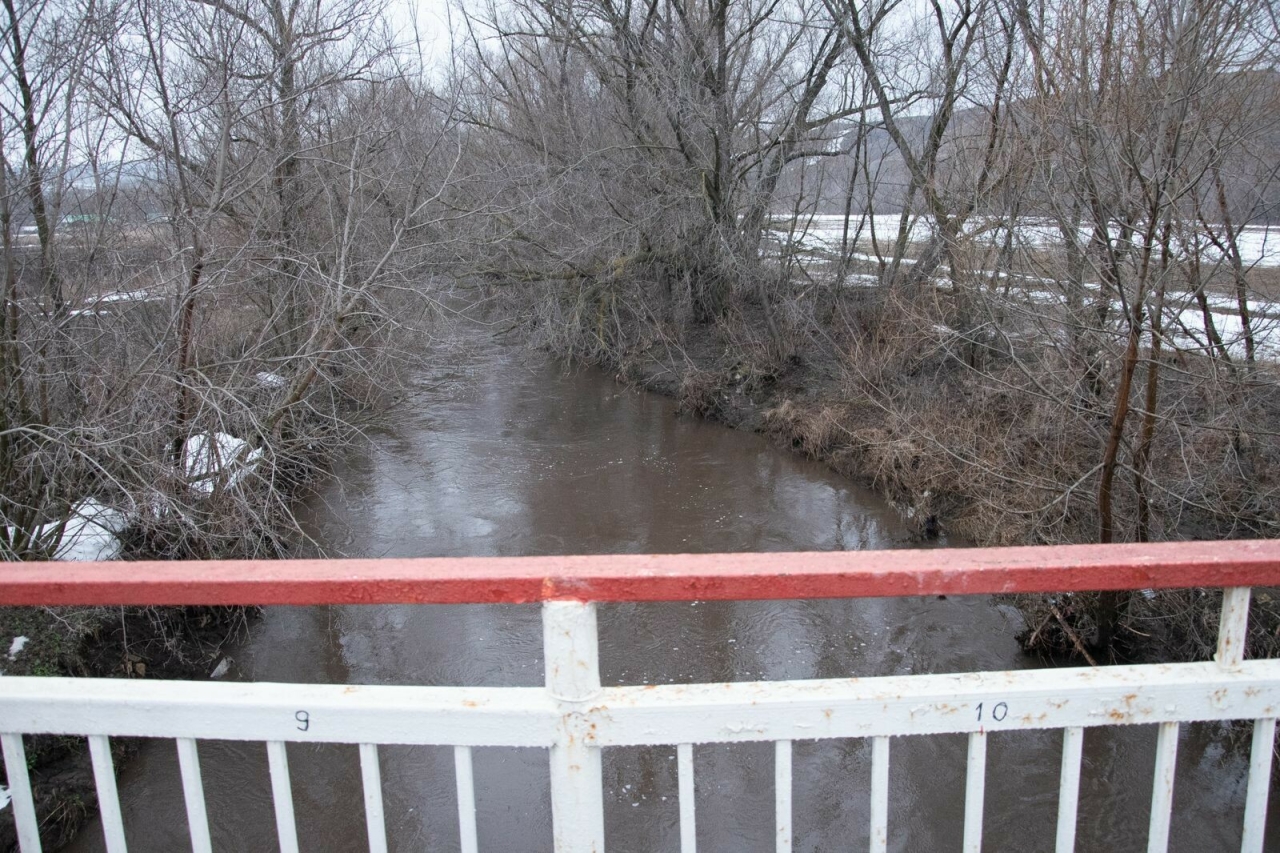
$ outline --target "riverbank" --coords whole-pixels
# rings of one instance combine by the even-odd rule
[[[127,493],[111,495],[117,508],[103,505],[97,519],[112,517],[112,524],[73,529],[70,522],[50,550],[60,560],[264,559],[290,557],[304,538],[292,509],[309,494],[317,479],[326,476],[333,458],[350,446],[361,429],[387,411],[400,384],[393,374],[365,400],[344,393],[336,378],[330,379],[328,410],[318,414],[315,407],[292,421],[290,430],[247,455],[248,442],[220,432],[209,434],[214,464],[187,464],[189,480],[173,487],[178,496],[155,494],[150,505]],[[185,680],[206,680],[226,673],[225,651],[243,641],[256,610],[242,607],[43,608],[0,606],[0,690],[6,676],[35,676]],[[97,793],[85,738],[38,736],[26,738],[26,754],[40,826],[42,848],[52,853],[66,845],[97,812]],[[142,741],[126,738],[111,739],[117,775],[134,759]],[[16,851],[17,839],[12,808],[0,808],[0,851]]]
[[[647,330],[633,330],[625,347],[597,354],[590,362],[614,375],[618,381],[675,399],[684,413],[769,437],[776,445],[826,464],[839,474],[874,488],[896,509],[918,540],[931,539],[946,531],[979,546],[1043,544],[1033,524],[991,524],[983,511],[992,498],[975,494],[958,479],[954,467],[937,458],[937,448],[922,445],[919,437],[904,429],[890,401],[858,390],[857,366],[846,360],[834,327],[793,337],[787,358],[769,358],[764,342],[748,332],[764,325],[747,306],[745,313],[729,321],[695,326],[677,342]],[[916,379],[929,385],[939,409],[945,407],[944,398],[964,394],[955,377],[936,374]],[[546,347],[560,356],[577,357],[577,353],[553,345]],[[870,308],[850,300],[853,310]]]
[[[624,382],[677,399],[682,411],[763,435],[883,494],[920,541],[946,533],[981,547],[1098,542],[1097,470],[1111,411],[1109,401],[1052,397],[1031,370],[1035,341],[1018,345],[954,331],[952,312],[936,304],[885,304],[891,296],[872,288],[850,288],[838,293],[813,289],[793,312],[784,353],[770,346],[760,305],[743,300],[718,320],[679,326],[655,321],[662,313],[614,306],[612,328],[599,325],[547,334],[548,298],[541,297],[542,314],[529,328],[532,340],[558,354],[594,362]],[[1137,516],[1144,530],[1120,529],[1115,541],[1243,538],[1265,535],[1278,518],[1270,484],[1277,470],[1273,437],[1222,424],[1217,413],[1221,385],[1201,382],[1217,365],[1179,355],[1162,394],[1179,400],[1176,416],[1161,415],[1149,438],[1147,474],[1111,496],[1119,514]],[[1214,649],[1219,593],[1194,589],[1129,596],[1118,604],[1123,617],[1111,643],[1098,643],[1101,596],[1026,597],[1017,602],[1028,623],[1022,637],[1027,652],[1074,662],[1209,659]],[[1250,653],[1270,657],[1280,652],[1280,608],[1266,591],[1254,601]],[[1277,409],[1272,364],[1258,364],[1249,392],[1253,413]],[[1179,467],[1217,458],[1217,469],[1188,471],[1191,482],[1180,479]]]
[[[225,648],[243,640],[253,611],[238,607],[56,609],[0,607],[0,637],[9,643],[7,655],[0,657],[0,678],[12,676],[60,676],[176,680],[206,680],[217,670]],[[97,812],[97,793],[85,738],[34,735],[25,739],[26,753],[44,850],[56,851],[72,839]],[[112,754],[117,774],[141,747],[139,739],[111,738]],[[17,850],[13,808],[0,809],[0,851]]]

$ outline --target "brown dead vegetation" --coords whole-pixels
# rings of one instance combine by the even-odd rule
[[[905,301],[891,292],[860,289],[834,294],[814,290],[795,296],[796,316],[809,316],[790,357],[769,362],[743,326],[753,322],[749,300],[725,320],[686,328],[679,346],[638,312],[619,311],[614,333],[625,349],[592,351],[592,360],[618,369],[619,378],[675,396],[683,411],[760,432],[884,493],[921,538],[944,534],[981,545],[1091,542],[1098,526],[1094,488],[1105,408],[1085,406],[1059,349],[1030,337],[995,337],[955,332],[956,301],[945,292],[924,301]],[[1168,408],[1161,408],[1148,475],[1148,534],[1154,539],[1268,536],[1280,528],[1280,508],[1273,495],[1280,481],[1280,441],[1264,425],[1280,421],[1280,395],[1269,365],[1256,366],[1237,405],[1224,406],[1221,367],[1214,359],[1183,354],[1169,358]],[[1052,657],[1199,659],[1211,654],[1219,593],[1196,590],[1130,596],[1122,632],[1109,652],[1097,650],[1096,595],[1020,598],[1029,628],[1023,636],[1029,651]],[[1250,654],[1270,656],[1280,651],[1276,608],[1268,594],[1257,603]],[[1116,514],[1135,524],[1138,496],[1129,477],[1116,492]],[[562,338],[539,338],[534,340],[555,349]],[[650,285],[637,280],[630,292],[644,292]],[[581,358],[580,347],[559,350]]]

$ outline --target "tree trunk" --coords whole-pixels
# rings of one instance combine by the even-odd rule
[[[55,224],[50,215],[39,156],[39,134],[36,119],[36,104],[26,65],[26,45],[23,40],[19,16],[15,10],[14,0],[2,0],[9,22],[14,78],[19,92],[23,112],[21,126],[27,175],[26,188],[37,230],[41,251],[41,270],[42,290],[50,308],[56,316],[63,316],[66,310],[59,276],[56,266],[54,235]]]

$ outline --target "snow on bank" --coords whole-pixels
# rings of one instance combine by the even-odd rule
[[[260,386],[268,388],[280,388],[284,387],[288,384],[288,380],[284,377],[277,373],[265,371],[261,371],[256,373],[254,377],[256,381]]]
[[[102,561],[115,559],[121,551],[121,543],[118,537],[123,531],[126,523],[124,514],[91,498],[82,501],[75,505],[62,528],[62,532],[52,558],[56,560],[79,561]],[[36,541],[44,541],[57,535],[60,522],[51,522],[38,527],[35,534]],[[11,538],[15,532],[13,528],[6,528]]]
[[[16,660],[17,656],[21,653],[29,641],[29,638],[25,636],[17,636],[12,641],[8,655],[8,659],[12,661]]]
[[[121,544],[118,535],[124,531],[126,517],[119,511],[111,508],[93,499],[86,499],[74,507],[65,525],[54,559],[76,561],[97,561],[114,559],[120,554]],[[51,533],[56,529],[56,523],[42,526],[41,531]]]
[[[254,471],[263,458],[263,448],[252,449],[247,441],[223,432],[216,432],[191,436],[184,445],[184,470],[191,490],[206,495],[212,494],[219,482],[225,486],[234,486]]]
[[[125,512],[109,507],[92,497],[74,504],[65,522],[48,522],[36,528],[32,537],[36,543],[51,543],[56,538],[52,559],[62,561],[108,561],[118,558],[122,549],[120,537],[128,523]],[[190,437],[185,446],[185,473],[190,488],[200,495],[211,495],[220,481],[225,486],[233,486],[253,472],[263,457],[263,449],[252,449],[248,442],[226,433],[216,432]],[[10,653],[10,660],[22,647],[26,638],[17,638]],[[17,534],[14,527],[6,527],[10,540]]]
[[[8,787],[0,784],[0,810],[7,808],[11,802],[11,798]]]

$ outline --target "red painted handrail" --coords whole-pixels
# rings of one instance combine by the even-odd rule
[[[662,601],[830,598],[1195,587],[1280,586],[1280,540],[960,549],[688,555],[614,555],[502,558],[423,558],[419,559],[60,563],[19,563],[0,565],[0,605],[284,605],[430,603],[517,603],[549,600]]]

